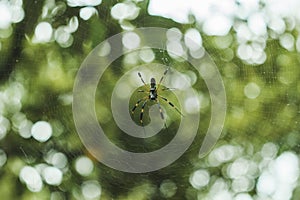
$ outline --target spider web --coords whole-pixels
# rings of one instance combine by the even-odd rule
[[[292,185],[298,183],[299,172],[297,155],[299,154],[299,98],[299,41],[298,31],[299,23],[292,14],[282,18],[285,28],[283,32],[277,33],[270,23],[264,39],[254,34],[249,41],[240,42],[239,27],[248,26],[244,19],[237,19],[228,34],[221,36],[208,36],[203,30],[202,23],[180,24],[161,16],[155,16],[147,14],[147,3],[136,1],[119,3],[115,2],[89,6],[84,4],[77,5],[59,1],[45,1],[45,4],[28,3],[22,2],[26,17],[21,20],[13,19],[9,27],[0,29],[1,72],[2,78],[0,101],[1,116],[0,167],[3,177],[0,189],[2,195],[14,199],[47,198],[60,199],[75,198],[79,199],[104,198],[159,198],[164,197],[194,199],[214,198],[231,199],[235,198],[261,199],[269,195],[283,199],[298,198],[299,188]],[[170,58],[159,50],[155,50],[155,61],[160,62],[166,58],[172,61],[172,67],[194,80],[193,87],[198,93],[201,104],[199,130],[193,143],[183,156],[170,166],[155,172],[144,174],[128,174],[111,169],[99,163],[83,146],[74,127],[71,108],[73,81],[80,64],[87,54],[101,41],[125,29],[130,29],[133,25],[141,26],[174,27],[184,34],[192,27],[200,31],[204,50],[213,58],[222,76],[226,90],[227,100],[227,114],[222,135],[214,149],[208,156],[202,159],[198,159],[198,151],[207,130],[211,115],[210,110],[211,103],[208,89],[200,75],[186,62]],[[114,62],[98,84],[106,86],[97,91],[95,105],[100,123],[109,132],[108,137],[122,148],[140,152],[148,152],[158,149],[168,143],[174,136],[181,119],[167,106],[163,106],[167,119],[168,129],[163,130],[159,135],[145,140],[122,134],[114,122],[110,109],[110,94],[114,85],[122,75],[132,67],[123,56]],[[135,6],[141,8],[138,18],[132,20],[134,14],[116,20],[111,17],[110,8],[117,4],[121,6]],[[41,138],[32,135],[32,127],[37,127],[40,121],[46,122],[52,126],[52,137],[44,143]],[[54,32],[51,36],[37,37],[36,28],[40,22],[50,23]],[[281,194],[269,190],[262,185],[268,185],[280,191],[280,184],[285,181],[289,182],[287,192]],[[264,52],[266,57],[251,60],[251,56],[255,58],[255,50]],[[36,182],[32,183],[22,175],[22,171],[33,176]],[[266,175],[270,174],[279,180],[276,185],[270,185],[273,179]],[[176,97],[171,93],[166,96],[177,104]],[[132,96],[130,109],[138,96]],[[145,114],[145,122],[149,120],[147,107]],[[196,16],[190,15],[191,21],[198,20]],[[35,14],[36,10],[41,10],[44,6],[42,14]],[[46,125],[41,127],[44,132],[48,130]],[[97,20],[95,10],[102,20]],[[90,12],[94,17],[86,19]],[[21,48],[21,54],[13,53]],[[17,191],[15,195],[6,191]],[[266,13],[267,19],[274,19]],[[33,45],[34,39],[40,39]],[[43,24],[44,30],[49,25]],[[50,174],[55,179],[51,182]],[[289,179],[290,175],[297,178]],[[1,6],[7,2],[1,1]],[[20,40],[22,45],[16,45]],[[277,165],[272,165],[273,160]],[[61,174],[63,179],[58,179]],[[289,173],[283,169],[289,169]]]

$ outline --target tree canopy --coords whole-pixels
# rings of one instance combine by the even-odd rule
[[[95,0],[44,0],[38,1],[0,0],[0,193],[3,199],[49,199],[53,200],[76,199],[216,199],[228,200],[298,199],[300,195],[299,183],[300,105],[300,33],[300,3],[295,0],[214,1],[144,0],[109,1]],[[151,77],[155,77],[158,96],[155,101],[149,99]],[[106,139],[114,144],[116,148],[109,148]],[[99,134],[100,129],[105,133],[105,137]]]

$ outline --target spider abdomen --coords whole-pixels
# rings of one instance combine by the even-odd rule
[[[154,78],[151,78],[150,83],[150,84],[149,99],[152,100],[156,100],[157,98],[157,97],[156,82]]]
[[[157,98],[157,94],[156,89],[152,90],[150,89],[149,95],[149,99],[152,100],[156,100]]]

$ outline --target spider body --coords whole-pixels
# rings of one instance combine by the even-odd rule
[[[151,100],[156,100],[158,98],[156,84],[156,80],[153,78],[151,78],[150,83],[149,98]]]
[[[183,116],[179,109],[171,102],[166,98],[158,94],[158,90],[163,80],[169,69],[168,67],[165,71],[158,84],[156,84],[156,82],[155,78],[151,78],[150,81],[150,89],[149,86],[144,81],[140,72],[138,72],[138,75],[145,86],[149,88],[149,90],[148,91],[142,90],[138,90],[138,92],[141,92],[149,94],[138,100],[134,106],[131,111],[132,115],[133,115],[137,107],[142,103],[140,115],[140,122],[143,127],[143,117],[144,109],[148,101],[154,101],[158,105],[161,118],[164,120],[164,115],[161,107],[159,102],[159,98],[163,100],[176,110],[179,114]],[[164,88],[161,90],[170,90],[170,88]]]

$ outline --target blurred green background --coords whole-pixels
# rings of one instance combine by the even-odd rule
[[[91,0],[87,1],[75,0],[60,1],[50,0],[33,1],[11,0],[0,0],[0,188],[1,199],[49,199],[53,200],[76,199],[153,199],[256,200],[280,200],[291,199],[296,200],[300,198],[299,175],[300,127],[300,14],[300,3],[296,0],[257,0],[195,1],[145,0],[111,1]],[[180,122],[179,115],[165,105],[168,128],[156,136],[146,139],[137,139],[122,133],[116,125],[110,111],[110,95],[118,79],[130,69],[140,64],[156,62],[163,64],[165,60],[188,78],[199,95],[201,119],[197,136],[193,143],[183,156],[171,165],[158,171],[141,174],[133,174],[117,171],[98,162],[83,146],[76,131],[72,114],[72,90],[77,71],[85,58],[98,44],[109,37],[124,31],[130,31],[140,27],[163,27],[177,32],[183,44],[185,35],[193,37],[201,47],[200,49],[184,48],[184,52],[190,51],[199,57],[205,50],[217,65],[225,86],[227,99],[227,111],[223,132],[214,149],[204,158],[198,158],[198,153],[210,121],[210,96],[205,83],[196,71],[185,62],[175,58],[160,50],[153,50],[153,59],[148,59],[130,54],[122,56],[110,66],[98,84],[102,86],[96,93],[96,109],[99,122],[107,132],[108,137],[120,147],[138,152],[152,151],[166,145],[175,134]],[[130,100],[129,110],[140,96],[136,92]],[[170,93],[167,97],[178,106],[176,98]],[[138,123],[138,113],[132,119]],[[146,108],[145,121],[149,121]]]

